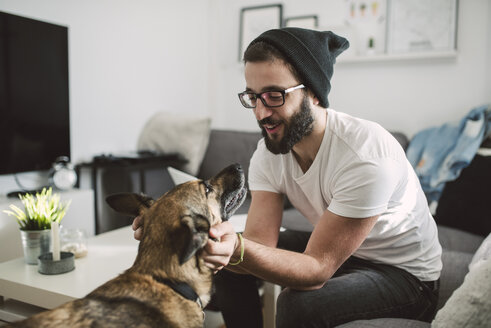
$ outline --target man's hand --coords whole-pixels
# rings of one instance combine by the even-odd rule
[[[143,232],[143,220],[141,216],[137,216],[133,221],[132,226],[133,231],[134,229],[134,238],[139,241],[141,240]]]
[[[230,222],[224,222],[212,227],[209,232],[210,238],[204,248],[203,256],[206,266],[210,268],[216,272],[226,266],[230,261],[232,256],[239,257],[240,253],[240,243],[232,225]],[[211,238],[219,239],[219,243],[211,239]]]

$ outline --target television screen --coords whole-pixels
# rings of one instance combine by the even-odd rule
[[[48,169],[59,156],[70,156],[69,103],[68,76],[68,28],[53,24],[0,12],[0,174],[7,174]]]

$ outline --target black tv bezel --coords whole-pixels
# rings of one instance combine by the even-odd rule
[[[70,115],[69,64],[68,33],[68,27],[37,19],[21,16],[3,11],[0,11],[0,33],[10,33],[7,24],[12,24],[9,20],[14,20],[18,24],[34,25],[40,30],[44,28],[58,34],[53,37],[53,41],[58,38],[60,43],[56,46],[57,58],[56,63],[60,65],[55,67],[61,86],[58,92],[51,97],[57,97],[59,106],[60,128],[59,135],[45,138],[45,143],[49,138],[57,144],[58,149],[48,153],[46,156],[36,157],[30,162],[23,166],[15,162],[13,146],[4,146],[3,149],[11,149],[9,154],[4,153],[2,161],[11,160],[12,163],[4,165],[0,164],[0,175],[7,175],[26,172],[37,171],[41,171],[49,169],[59,156],[66,156],[71,158],[71,136]],[[12,121],[12,105],[8,105],[5,100],[5,112],[0,107],[0,115],[5,115],[4,119],[8,116]],[[0,65],[4,66],[4,73],[13,68],[7,66],[7,60],[0,55]],[[5,87],[5,94],[9,97],[13,96],[8,93],[7,82],[8,77],[6,77],[4,86],[0,80],[0,88]],[[28,90],[24,96],[29,97]],[[2,40],[0,35],[0,48]],[[3,32],[1,24],[4,24]],[[50,115],[51,118],[57,115]],[[37,153],[43,153],[41,150]],[[4,141],[0,140],[0,144]],[[0,74],[2,70],[0,67]]]

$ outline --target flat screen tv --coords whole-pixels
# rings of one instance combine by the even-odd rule
[[[69,101],[68,76],[68,28],[3,12],[0,12],[0,175],[48,169],[59,156],[70,156]]]

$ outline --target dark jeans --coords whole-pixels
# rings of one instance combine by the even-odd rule
[[[396,318],[408,318],[430,322],[435,315],[439,286],[438,282],[422,282],[404,270],[392,266],[374,263],[354,257],[351,257],[342,265],[331,279],[320,289],[311,291],[302,291],[285,288],[278,296],[276,322],[277,327],[331,327],[354,320],[389,317]],[[248,327],[246,328],[262,327],[262,316],[260,300],[257,290],[257,279],[253,276],[236,274],[226,270],[222,270],[216,275],[215,282],[216,289],[215,298],[224,318],[227,328]],[[311,233],[286,231],[281,233],[278,247],[299,252],[303,252]]]

